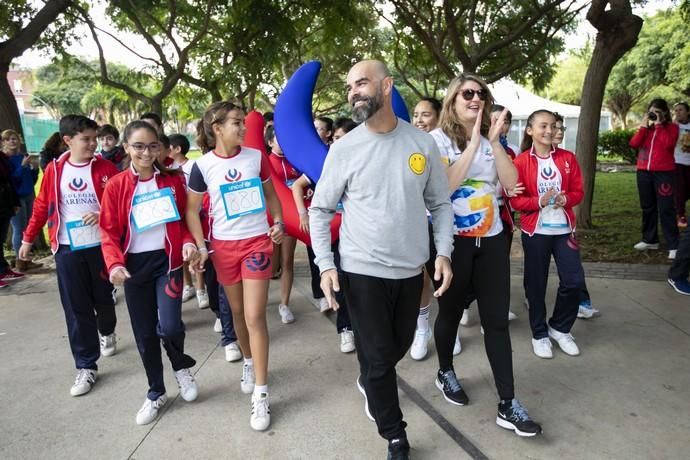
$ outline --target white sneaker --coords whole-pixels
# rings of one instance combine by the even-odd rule
[[[145,425],[153,422],[156,418],[160,409],[164,406],[167,401],[167,396],[164,394],[154,401],[147,398],[142,406],[138,412],[136,418],[136,423],[139,425]]]
[[[676,258],[677,250],[673,249],[675,250],[669,250],[668,257],[668,259],[673,260],[677,259]]]
[[[343,353],[350,353],[355,351],[355,347],[354,334],[351,330],[346,329],[339,333],[340,339],[340,351]]]
[[[222,328],[222,323],[219,317],[215,321],[213,328],[213,331],[217,333],[222,333],[223,329]]]
[[[255,384],[255,377],[253,365],[248,364],[244,363],[242,368],[241,387],[241,391],[245,394],[250,394],[253,392]]]
[[[417,328],[415,332],[414,340],[411,346],[410,351],[410,357],[414,360],[421,360],[425,358],[428,352],[428,343],[432,336],[432,332],[430,328],[422,329]]]
[[[209,308],[210,304],[209,298],[208,294],[206,290],[197,290],[196,293],[197,300],[199,309],[205,309]]]
[[[454,356],[460,354],[462,350],[461,342],[460,339],[459,334],[456,334],[456,338],[453,350],[453,354]]]
[[[534,354],[541,358],[549,359],[553,358],[552,345],[550,339],[547,337],[540,339],[536,339],[532,338],[532,342],[533,350]]]
[[[600,315],[600,311],[592,307],[591,302],[582,302],[579,304],[577,318],[584,319],[590,319],[595,317]]]
[[[319,299],[319,311],[322,313],[327,312],[330,308],[330,307],[326,298],[324,296],[323,298]]]
[[[251,428],[257,431],[264,431],[270,426],[270,414],[269,399],[267,394],[261,393],[260,395],[252,394],[250,424]]]
[[[182,302],[185,302],[192,298],[195,294],[195,290],[193,286],[189,285],[185,285],[183,289],[182,296]]]
[[[116,352],[116,333],[109,334],[111,335],[101,336],[99,333],[100,351],[102,356],[107,357],[114,355]]]
[[[198,396],[198,388],[196,383],[194,377],[189,369],[182,369],[174,373],[180,392],[180,394],[185,401],[190,402],[195,400]]]
[[[516,320],[518,316],[510,310],[509,309],[508,316],[508,320],[511,321]]]
[[[571,356],[576,356],[580,354],[580,351],[571,333],[562,333],[550,327],[549,326],[548,331],[549,336],[557,342],[562,351]]]
[[[78,396],[83,395],[89,392],[95,383],[97,379],[97,371],[90,369],[78,369],[74,384],[73,385],[70,390],[71,396]]]
[[[279,304],[278,306],[278,310],[281,320],[284,324],[289,324],[294,322],[295,320],[294,314],[293,314],[288,305],[283,304]]]
[[[237,342],[232,342],[224,347],[225,351],[225,357],[226,361],[231,362],[235,362],[243,358],[243,356]]]
[[[641,241],[636,244],[632,247],[637,250],[641,251],[646,250],[655,250],[659,249],[659,244],[657,243],[647,243],[643,241]]]
[[[472,312],[471,314],[471,309],[463,309],[463,314],[460,321],[460,325],[467,327],[471,326],[474,322]]]

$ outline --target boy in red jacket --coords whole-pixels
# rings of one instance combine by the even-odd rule
[[[100,234],[98,224],[101,198],[107,181],[119,172],[111,162],[94,156],[97,145],[98,124],[94,121],[81,115],[67,115],[60,120],[60,134],[69,150],[47,166],[39,194],[34,203],[33,213],[24,234],[18,258],[28,260],[33,242],[47,221],[51,249],[55,257],[59,293],[65,316],[71,348],[77,370],[75,382],[70,391],[72,396],[80,396],[89,392],[97,377],[97,361],[101,355],[110,356],[116,352],[115,324],[116,320],[113,300],[111,296],[112,286],[108,280],[100,247]]]

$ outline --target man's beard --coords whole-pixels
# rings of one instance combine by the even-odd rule
[[[380,87],[373,97],[367,96],[355,96],[352,101],[353,108],[352,109],[352,119],[357,123],[361,123],[367,120],[377,113],[383,107],[383,93]],[[359,101],[366,101],[366,105],[357,106],[353,106]]]

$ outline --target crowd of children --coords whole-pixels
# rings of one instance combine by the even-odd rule
[[[20,152],[21,136],[12,130],[2,132],[4,154],[0,156],[0,230],[12,225],[20,271],[15,271],[0,257],[0,287],[23,276],[35,240],[47,224],[50,248],[55,257],[59,293],[76,370],[71,396],[86,395],[98,379],[98,359],[117,352],[116,287],[123,286],[132,329],[148,382],[146,398],[136,417],[136,424],[151,424],[167,400],[160,344],[166,351],[183,400],[194,401],[199,393],[192,370],[197,361],[186,353],[182,303],[195,296],[200,309],[212,308],[227,361],[242,361],[241,392],[251,396],[250,426],[259,432],[270,426],[267,306],[269,283],[279,264],[280,298],[277,311],[283,324],[296,321],[290,305],[297,237],[286,232],[276,181],[290,188],[301,231],[315,238],[307,248],[312,275],[312,294],[321,312],[337,309],[337,332],[342,353],[357,351],[361,372],[356,384],[365,397],[365,411],[389,442],[389,451],[406,456],[405,426],[393,391],[396,363],[409,351],[413,360],[424,359],[433,336],[439,364],[434,383],[448,403],[462,406],[470,401],[452,362],[462,349],[458,326],[469,325],[469,307],[475,300],[499,400],[497,424],[526,437],[542,432],[515,396],[509,320],[517,316],[510,311],[510,249],[517,212],[524,256],[524,287],[535,356],[552,359],[552,339],[567,356],[581,353],[571,333],[576,318],[597,317],[588,294],[576,236],[574,207],[583,199],[582,177],[575,154],[559,147],[565,130],[562,117],[547,110],[536,110],[527,120],[520,148],[507,142],[511,111],[496,104],[486,83],[476,75],[463,74],[452,81],[443,101],[425,97],[415,106],[412,125],[396,119],[384,103],[390,77],[375,61],[355,68],[367,82],[348,87],[355,120],[318,117],[313,124],[323,143],[333,147],[318,185],[288,163],[271,122],[263,133],[268,154],[245,146],[244,110],[230,101],[209,105],[197,127],[196,144],[203,154],[198,160],[189,160],[190,140],[182,134],[164,135],[161,117],[149,112],[119,131],[83,116],[71,115],[61,118],[59,134],[47,142],[39,164]],[[361,178],[384,174],[392,159],[372,156],[407,144],[417,148],[403,166],[415,173],[410,180],[393,177],[370,194],[356,187]],[[674,217],[670,196],[657,199],[665,233],[674,257],[684,213]],[[416,193],[416,186],[423,194],[400,205],[400,215],[366,207],[372,196]],[[424,235],[424,241],[401,255],[384,230],[389,226]],[[669,171],[654,172],[649,165],[662,163],[649,152],[638,176],[639,190],[668,179]],[[687,287],[687,242],[682,243],[670,283],[680,292]],[[558,268],[559,284],[552,316],[547,321],[546,288],[552,256]],[[656,244],[656,213],[645,207],[645,249]],[[331,242],[325,225],[337,213],[343,213],[340,241]],[[648,130],[674,129],[649,125],[642,127],[631,143],[646,150]],[[382,328],[398,308],[402,313],[393,328],[394,344],[384,343],[391,331]],[[347,155],[368,155],[367,163],[382,162],[382,169],[362,168]],[[438,314],[432,328],[430,314],[432,293],[438,301]],[[39,167],[45,170],[39,194],[33,197]],[[650,108],[661,120],[666,115],[657,101]],[[377,247],[371,254],[361,250],[367,243]],[[376,310],[391,301],[391,311]],[[422,221],[409,223],[422,210]],[[367,214],[382,213],[378,220]]]

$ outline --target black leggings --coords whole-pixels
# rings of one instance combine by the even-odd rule
[[[508,316],[510,293],[508,242],[505,233],[490,237],[480,238],[455,236],[452,260],[453,278],[448,291],[438,299],[439,309],[434,328],[435,341],[441,370],[453,369],[453,350],[456,334],[468,294],[473,293],[477,296],[478,309],[484,333],[485,348],[493,373],[499,397],[503,400],[513,399],[514,393],[512,355]],[[431,248],[432,256],[427,264],[427,269],[433,281],[436,252],[432,243]],[[440,287],[440,282],[434,281],[435,288]]]

